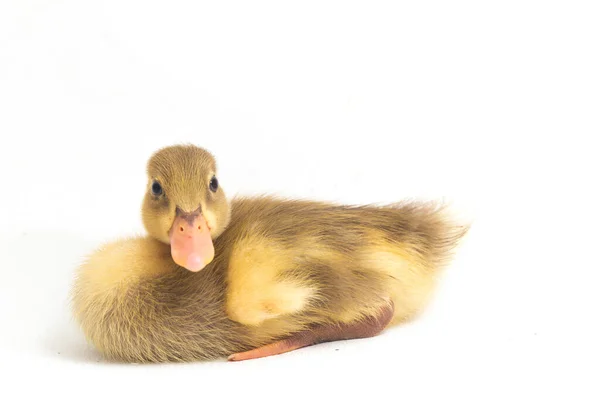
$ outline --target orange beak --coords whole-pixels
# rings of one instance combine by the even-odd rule
[[[214,257],[214,248],[209,228],[203,215],[199,213],[189,214],[182,213],[176,217],[170,232],[170,236],[171,252],[173,260],[179,265],[193,272],[198,272],[211,262]]]

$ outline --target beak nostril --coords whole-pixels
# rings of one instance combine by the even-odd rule
[[[184,229],[181,225],[179,229],[182,233],[184,230]]]
[[[199,224],[198,229],[198,230],[202,230],[201,226]]]

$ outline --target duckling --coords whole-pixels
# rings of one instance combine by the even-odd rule
[[[174,145],[157,150],[147,162],[147,187],[142,204],[141,217],[148,235],[110,241],[91,254],[77,270],[71,294],[74,315],[86,338],[108,359],[129,362],[183,362],[221,359],[238,361],[276,355],[319,343],[373,337],[388,328],[410,320],[419,315],[431,299],[439,272],[450,262],[455,248],[470,227],[452,221],[446,207],[431,203],[407,202],[383,206],[353,206],[267,196],[227,198],[217,176],[215,157],[208,150],[192,145]]]

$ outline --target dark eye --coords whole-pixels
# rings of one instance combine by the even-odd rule
[[[161,185],[157,182],[155,180],[152,184],[151,189],[153,195],[158,196],[162,195],[163,191],[163,189]]]
[[[210,181],[209,187],[212,192],[216,192],[218,188],[219,184],[217,179],[216,177],[212,177],[212,178]]]

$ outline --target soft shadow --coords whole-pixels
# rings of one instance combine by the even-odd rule
[[[11,313],[19,318],[12,325],[14,335],[21,337],[24,342],[32,340],[27,347],[43,356],[49,356],[69,361],[91,363],[102,362],[102,358],[92,347],[87,344],[85,338],[73,319],[69,302],[69,295],[76,269],[90,252],[102,242],[102,238],[87,238],[74,233],[57,231],[26,231],[14,236],[0,238],[0,251],[3,259],[12,267],[4,271],[4,283],[9,289],[10,297],[8,302]]]
[[[41,339],[41,346],[46,355],[60,359],[81,363],[102,363],[106,362],[98,351],[93,348],[86,340],[72,314],[70,300],[70,291],[72,286],[75,271],[89,253],[95,248],[101,244],[100,240],[85,240],[74,235],[62,234],[53,234],[52,239],[55,250],[52,261],[46,257],[45,262],[56,266],[57,279],[48,279],[48,286],[52,285],[53,294],[51,298],[54,310],[49,314],[53,317],[48,319],[46,333]],[[29,237],[28,243],[31,244],[31,237]]]
[[[63,360],[81,363],[110,363],[101,356],[91,345],[86,342],[82,332],[80,332],[74,321],[59,321],[53,326],[48,329],[48,334],[42,338],[42,347],[46,355]]]

